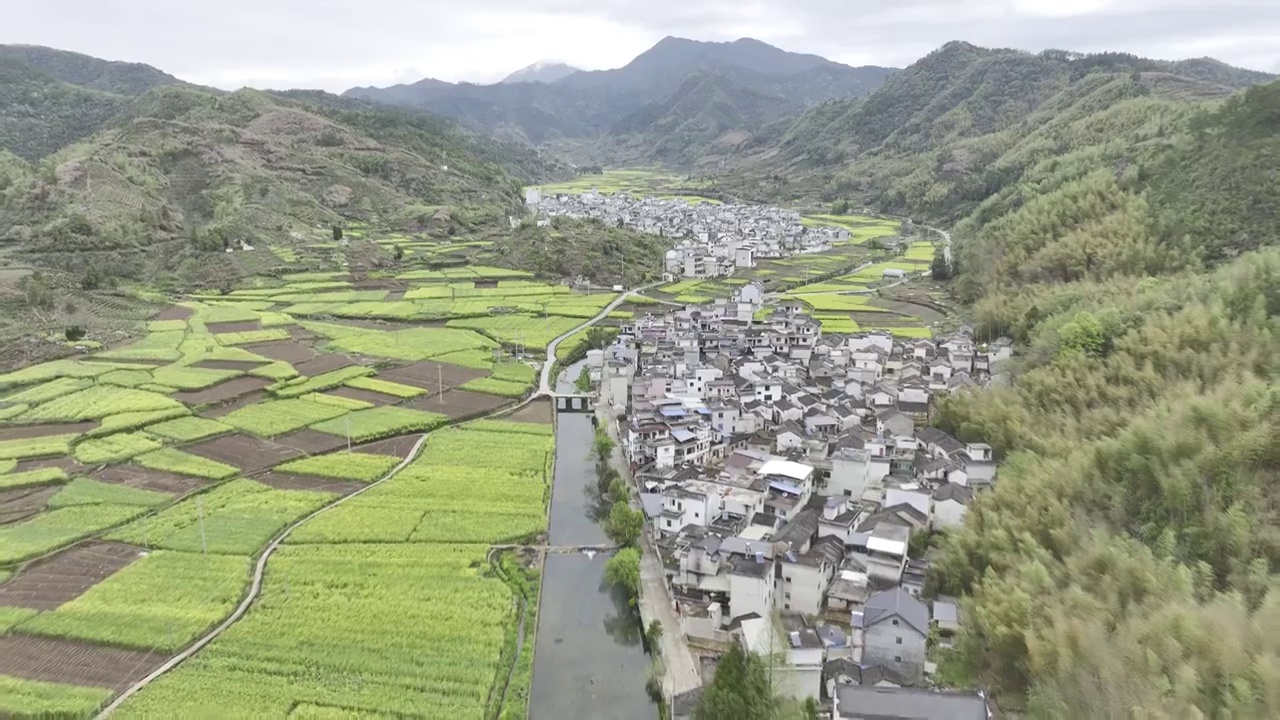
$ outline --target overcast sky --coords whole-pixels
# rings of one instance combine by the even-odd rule
[[[218,0],[15,0],[6,7],[0,25],[0,42],[48,45],[104,58],[148,63],[188,81],[230,89],[242,87],[345,89],[355,85],[383,85],[429,78],[491,82],[540,59],[558,59],[588,70],[619,67],[666,35],[713,41],[752,36],[788,50],[814,53],[852,65],[905,66],[949,40],[1038,51],[1049,47],[1085,51],[1120,50],[1162,59],[1210,56],[1241,66],[1280,73],[1280,0],[541,0],[533,3],[520,0]]]

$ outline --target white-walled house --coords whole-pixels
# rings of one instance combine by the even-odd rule
[[[765,551],[759,549],[750,556],[732,555],[730,560],[729,585],[730,619],[739,618],[753,613],[763,618],[769,617],[774,609],[774,595],[775,563],[772,557],[766,557]]]
[[[812,628],[806,627],[796,618],[782,618],[783,627],[776,627],[773,617],[751,618],[742,622],[742,641],[746,650],[763,657],[775,658],[770,665],[775,691],[780,695],[798,700],[813,697],[816,701],[821,695],[822,672],[825,654],[825,649],[820,637]]]
[[[883,665],[912,680],[919,681],[924,675],[927,640],[930,628],[930,615],[927,607],[902,588],[894,588],[871,594],[861,612],[853,615],[855,658],[863,665]],[[856,657],[859,646],[862,650],[860,658]]]
[[[968,507],[973,498],[971,492],[964,486],[953,483],[948,483],[939,487],[933,492],[932,501],[931,527],[936,531],[943,531],[959,528],[963,526]]]

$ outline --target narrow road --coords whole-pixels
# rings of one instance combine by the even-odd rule
[[[660,281],[647,285],[635,288],[622,294],[603,309],[597,315],[551,341],[548,345],[546,351],[546,360],[543,365],[540,376],[539,389],[530,399],[552,394],[551,379],[551,373],[555,363],[555,353],[560,343],[573,334],[596,324],[605,318],[614,310],[632,296],[662,284]]]

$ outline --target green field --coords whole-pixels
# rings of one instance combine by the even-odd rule
[[[707,181],[679,177],[663,170],[654,168],[609,169],[602,174],[583,174],[569,181],[538,186],[544,194],[579,194],[594,190],[604,194],[624,192],[640,197],[653,196],[671,199],[684,199],[692,203],[720,203],[716,200],[699,195],[696,191],[711,186]]]

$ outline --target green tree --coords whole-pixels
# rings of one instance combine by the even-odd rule
[[[578,377],[575,381],[575,390],[580,393],[587,393],[590,389],[591,384],[590,371],[588,367],[583,367]]]
[[[332,237],[335,242],[342,240],[343,236],[343,229],[339,225],[335,224],[331,226]]]
[[[403,247],[397,244],[393,248],[393,255],[395,260],[399,260],[403,259],[404,255],[404,251]]]
[[[765,663],[759,657],[745,651],[739,643],[733,643],[727,653],[720,659],[712,682],[706,686],[694,714],[695,720],[772,720],[775,707]]]
[[[1074,320],[1063,325],[1059,331],[1062,350],[1069,352],[1077,352],[1089,356],[1096,356],[1102,353],[1104,345],[1104,337],[1102,327],[1097,318],[1091,313],[1082,311],[1076,315]]]
[[[939,281],[945,281],[951,279],[953,270],[950,264],[947,262],[943,248],[940,247],[935,249],[934,256],[931,265],[931,273],[932,279]]]
[[[606,582],[626,588],[633,605],[638,597],[640,586],[640,551],[632,546],[618,550],[606,564],[604,575]]]
[[[78,325],[72,325],[66,327],[64,331],[65,338],[69,341],[77,341],[83,339],[87,333],[85,329]]]
[[[597,458],[606,461],[610,458],[615,445],[604,426],[599,426],[594,430],[593,451]]]
[[[643,530],[645,519],[642,511],[631,508],[625,497],[615,500],[605,524],[605,533],[616,543],[623,546],[634,546],[638,541]]]
[[[849,213],[850,208],[850,204],[848,200],[843,200],[843,199],[833,203],[830,210],[832,215],[845,215]]]

